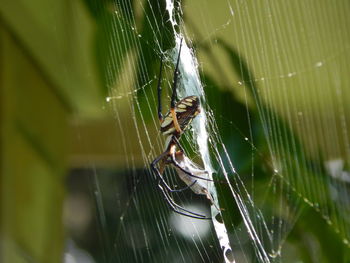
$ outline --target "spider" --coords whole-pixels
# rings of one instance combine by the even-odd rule
[[[203,181],[213,181],[209,179],[200,176],[209,173],[195,164],[185,155],[184,150],[179,142],[180,137],[192,121],[200,112],[200,99],[196,96],[188,96],[175,103],[177,95],[176,89],[179,76],[179,65],[182,43],[181,38],[179,53],[174,73],[170,110],[164,117],[162,113],[161,96],[162,59],[161,58],[159,77],[157,89],[158,95],[158,117],[160,121],[160,130],[163,135],[167,136],[166,141],[166,150],[156,158],[151,164],[151,168],[158,180],[158,186],[171,210],[179,214],[198,219],[211,219],[211,218],[188,210],[177,204],[169,194],[172,193],[181,192],[190,188],[196,194],[206,195],[213,205],[213,200]],[[187,185],[185,188],[173,190],[164,179],[162,175],[166,166],[170,164],[174,166],[180,178]],[[159,169],[156,167],[159,162]]]

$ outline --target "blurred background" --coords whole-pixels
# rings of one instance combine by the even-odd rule
[[[9,1],[0,2],[0,86],[1,146],[0,261],[6,262],[224,262],[211,222],[188,219],[170,211],[158,190],[148,164],[162,151],[164,140],[159,134],[157,115],[156,92],[161,54],[164,53],[164,113],[168,106],[173,68],[168,51],[175,45],[165,1],[145,0]],[[174,13],[180,26],[174,29],[182,33],[198,60],[199,70],[205,93],[211,152],[220,204],[236,262],[350,262],[350,169],[350,115],[350,86],[349,61],[350,57],[349,0],[276,1],[174,1]],[[178,202],[195,211],[209,211],[206,199],[187,192],[177,197]],[[196,162],[201,163],[193,138],[189,135],[183,141],[186,151]],[[246,224],[247,217],[251,222],[258,238],[253,240]],[[181,185],[171,169],[168,174],[172,185]],[[244,212],[238,208],[236,194],[244,207]],[[228,173],[229,181],[224,184],[224,170]]]

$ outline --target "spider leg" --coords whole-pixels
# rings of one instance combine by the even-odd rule
[[[164,152],[151,163],[151,168],[154,173],[157,177],[160,183],[170,192],[181,192],[186,190],[193,186],[197,181],[197,180],[195,181],[191,184],[183,188],[179,189],[175,189],[175,190],[170,187],[164,179],[162,175],[164,169],[162,165],[161,166],[160,170],[157,169],[156,164],[160,161],[164,160],[164,158],[168,157],[168,152]]]
[[[174,190],[171,190],[171,192],[181,192],[189,189],[198,182],[197,181],[196,179],[194,182],[187,186],[183,188]]]
[[[180,134],[182,131],[178,122],[175,109],[175,102],[177,95],[177,90],[176,92],[179,73],[179,64],[181,52],[182,44],[183,39],[181,39],[180,45],[179,52],[175,69],[174,73],[173,86],[172,95],[171,100],[170,111],[176,131]]]
[[[174,202],[167,192],[163,189],[162,185],[158,184],[159,187],[168,205],[171,209],[172,210],[177,213],[185,216],[197,219],[211,219],[211,217],[207,217],[203,215],[193,212],[190,211],[180,206]],[[182,212],[183,210],[185,212]],[[182,211],[180,211],[181,209]]]
[[[185,153],[184,149],[180,143],[177,137],[176,136],[172,136],[172,139],[174,142],[178,147],[182,153]]]
[[[193,174],[189,171],[185,169],[176,161],[175,157],[175,153],[172,155],[171,156],[172,164],[178,168],[183,172],[192,177],[197,178],[201,180],[213,182],[213,180],[205,178],[198,176],[197,176]]]
[[[175,155],[175,151],[173,150],[174,151],[170,151],[170,157],[173,165],[180,169],[183,172],[192,177],[207,181],[213,182],[213,180],[209,179],[194,175],[194,174],[187,170],[182,167],[176,160]],[[179,142],[175,136],[173,136],[173,140],[181,150],[182,147],[181,147]]]
[[[162,86],[161,88],[162,77],[162,73],[163,59],[163,55],[162,53],[160,64],[160,69],[158,79],[157,91],[158,93],[158,117],[161,123],[163,122],[163,116],[162,111],[161,98]]]
[[[165,158],[167,158],[168,154],[168,152],[164,152],[155,159],[150,165],[152,170],[157,177],[160,182],[166,187],[168,191],[174,191],[170,187],[166,182],[162,176],[161,172],[157,169],[156,165],[157,163]],[[163,168],[162,169],[163,171]]]
[[[184,149],[180,143],[177,137],[176,136],[172,136],[172,138],[173,142],[177,145],[181,152],[185,155],[185,153]],[[201,176],[200,178],[204,180],[212,181],[214,180],[207,179],[203,179]],[[174,164],[172,160],[171,163],[173,163]],[[208,173],[207,171],[204,172]],[[197,176],[192,176],[195,177]]]

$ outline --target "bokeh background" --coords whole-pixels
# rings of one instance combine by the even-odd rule
[[[0,78],[1,154],[0,259],[4,262],[222,262],[221,252],[210,222],[192,222],[171,213],[157,191],[148,164],[161,150],[156,118],[155,90],[161,54],[175,45],[163,2],[154,0],[139,0],[15,1],[5,0],[0,3]],[[243,196],[244,201],[252,200],[254,206],[249,206],[249,213],[271,262],[349,262],[350,214],[349,182],[350,145],[349,141],[350,85],[349,62],[350,56],[349,15],[350,2],[345,0],[277,1],[184,1],[175,1],[175,11],[183,33],[197,56],[210,116],[217,124],[217,142],[223,142],[237,173],[231,173],[230,181],[238,193],[244,189],[250,194]],[[218,183],[217,187],[236,262],[261,262],[246,230],[234,198],[227,185]],[[205,200],[187,192],[181,200],[201,209],[209,209]],[[165,70],[165,78],[171,80],[173,69],[169,60]],[[188,138],[184,143],[192,157],[196,155]],[[217,179],[222,177],[220,165],[216,163]],[[265,228],[269,229],[270,235],[266,237]],[[164,102],[167,106],[168,96],[164,96]]]

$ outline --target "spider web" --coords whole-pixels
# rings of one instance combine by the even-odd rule
[[[348,89],[349,34],[346,26],[349,22],[345,12],[350,6],[347,2],[308,1],[278,2],[227,1],[213,4],[209,1],[178,2],[136,1],[132,5],[127,1],[122,0],[101,5],[97,15],[100,31],[109,36],[106,54],[102,55],[104,81],[109,93],[105,105],[113,114],[120,139],[119,145],[123,150],[124,172],[117,173],[118,185],[102,178],[95,172],[93,182],[100,236],[104,262],[251,262],[286,262],[305,259],[303,249],[312,251],[305,257],[312,262],[321,262],[329,235],[333,235],[339,261],[348,261],[350,235],[349,224],[349,191],[350,173],[346,170],[350,161]],[[209,171],[216,184],[207,183],[221,209],[223,223],[191,219],[170,212],[161,196],[149,167],[154,158],[164,151],[164,139],[159,134],[156,89],[160,57],[164,54],[165,71],[162,88],[169,93],[163,97],[163,108],[169,108],[173,73],[181,37],[184,41],[180,67],[181,75],[178,96],[196,95],[201,97],[203,111],[181,140],[189,157]],[[178,203],[195,212],[210,214],[207,200],[185,191],[173,197]],[[174,170],[168,168],[164,176],[173,187],[183,187]],[[298,244],[301,240],[305,247],[299,250]],[[113,215],[119,216],[116,222],[111,222]],[[322,234],[317,227],[326,230]]]

